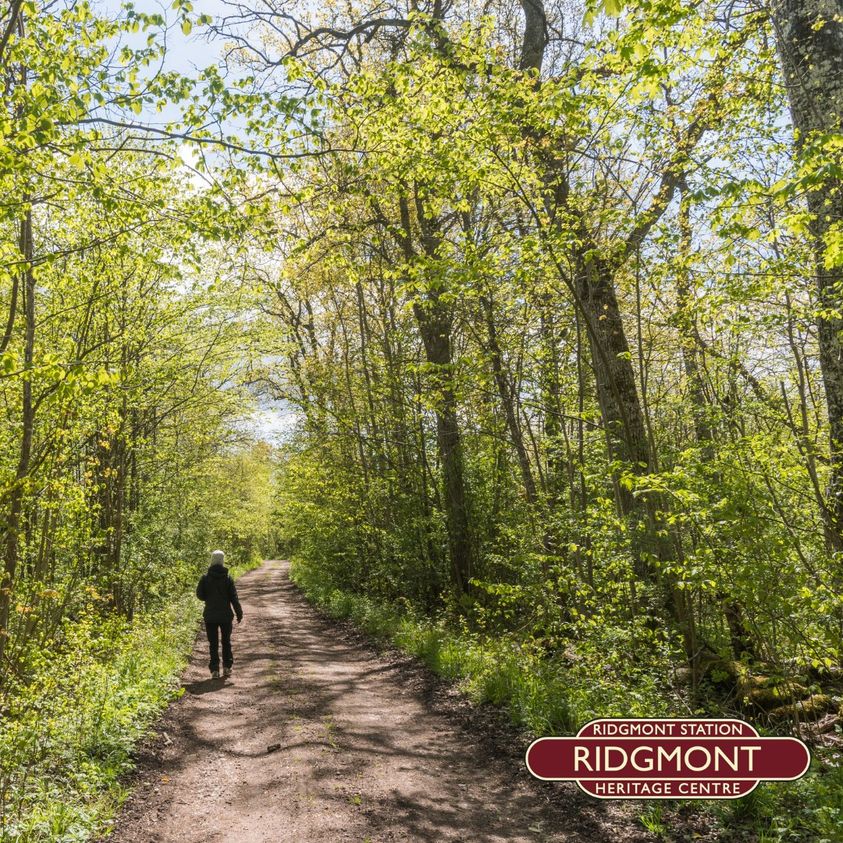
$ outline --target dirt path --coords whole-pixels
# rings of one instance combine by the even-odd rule
[[[627,821],[621,829],[610,805],[579,796],[573,787],[534,784],[509,752],[496,758],[487,738],[476,739],[453,717],[431,708],[393,659],[382,658],[319,616],[288,579],[286,562],[268,562],[237,582],[246,618],[234,635],[235,671],[230,681],[209,680],[204,636],[198,641],[185,677],[185,695],[169,709],[141,765],[136,789],[126,804],[109,843],[257,843],[283,841],[335,843],[342,841],[584,841],[650,839]]]

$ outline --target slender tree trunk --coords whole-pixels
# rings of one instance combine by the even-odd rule
[[[532,469],[517,415],[508,375],[504,368],[503,358],[497,333],[492,302],[490,297],[484,296],[481,301],[487,330],[487,340],[493,375],[512,444],[516,454],[521,472],[526,497],[529,504],[534,505],[537,501],[537,491]]]
[[[435,397],[438,451],[442,465],[444,497],[453,583],[459,594],[468,593],[472,570],[473,553],[464,476],[463,456],[452,364],[452,319],[450,305],[443,301],[439,287],[432,287],[421,300],[414,301],[413,308],[425,350],[426,361],[432,368],[431,384]],[[421,201],[416,197],[416,215],[421,234],[422,247],[427,257],[435,258],[438,244],[432,221],[426,218]],[[401,221],[403,230],[402,243],[405,259],[411,264],[415,258],[409,204],[403,196],[400,202]]]
[[[549,305],[543,301],[540,322],[541,347],[540,386],[544,414],[543,421],[543,430],[547,455],[546,484],[550,506],[555,505],[558,501],[564,473],[568,471],[569,479],[573,467],[570,459],[563,459],[563,448],[560,439],[566,437],[562,418],[562,404],[560,397],[558,346],[556,331]]]
[[[442,466],[444,485],[444,500],[448,529],[450,554],[455,587],[461,593],[467,593],[471,574],[472,553],[465,491],[462,447],[451,368],[452,358],[450,335],[451,321],[438,297],[415,309],[428,363],[434,367],[433,386],[436,396],[437,443]]]
[[[677,302],[677,323],[679,332],[683,366],[687,380],[693,421],[697,441],[706,456],[712,455],[713,435],[708,414],[709,403],[707,399],[700,361],[700,352],[696,338],[696,327],[692,309],[693,303],[689,265],[692,243],[692,232],[690,218],[690,206],[684,186],[680,205],[678,222],[680,239],[680,266],[676,278]]]
[[[23,306],[25,327],[24,334],[24,370],[22,384],[22,427],[18,460],[9,500],[4,533],[4,567],[0,600],[0,665],[4,658],[8,637],[8,628],[12,595],[19,558],[21,519],[25,494],[25,488],[30,466],[34,425],[34,409],[32,397],[32,375],[35,335],[35,279],[32,261],[34,252],[31,209],[27,211],[20,225],[20,249],[23,259]]]

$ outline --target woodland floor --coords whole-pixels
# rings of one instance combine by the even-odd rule
[[[593,800],[581,794],[574,785],[537,783],[525,772],[523,758],[527,737],[518,734],[492,706],[472,707],[452,686],[436,678],[416,662],[390,650],[379,652],[351,629],[320,616],[289,580],[287,562],[270,561],[237,581],[246,619],[234,632],[235,673],[229,681],[208,679],[205,635],[200,635],[183,679],[185,694],[169,708],[152,737],[141,749],[132,792],[107,843],[219,843],[380,841],[567,841],[587,843],[654,840],[635,819],[642,806]]]

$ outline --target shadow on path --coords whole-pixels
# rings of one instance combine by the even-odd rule
[[[223,679],[208,678],[204,680],[190,683],[183,686],[186,692],[192,695],[196,696],[218,691],[223,689],[226,683]]]
[[[454,719],[434,710],[424,692],[406,681],[406,660],[390,662],[348,637],[313,609],[289,580],[287,563],[270,562],[244,576],[237,584],[246,617],[232,639],[236,662],[233,682],[206,678],[205,636],[200,636],[184,680],[185,696],[171,707],[162,724],[170,740],[148,760],[140,784],[124,810],[110,843],[211,843],[230,840],[240,843],[376,841],[491,841],[581,841],[591,843],[653,840],[606,803],[588,800],[572,785],[542,785],[527,778],[520,760],[498,756],[492,739],[467,733]]]

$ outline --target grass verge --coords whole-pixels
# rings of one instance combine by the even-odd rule
[[[90,607],[64,626],[56,642],[29,657],[26,682],[10,680],[4,691],[4,715],[0,721],[0,810],[3,820],[0,838],[3,843],[84,841],[105,832],[125,793],[121,780],[132,765],[131,751],[169,701],[180,695],[179,678],[193,645],[200,613],[199,603],[188,593],[159,612],[138,617],[131,624]]]

